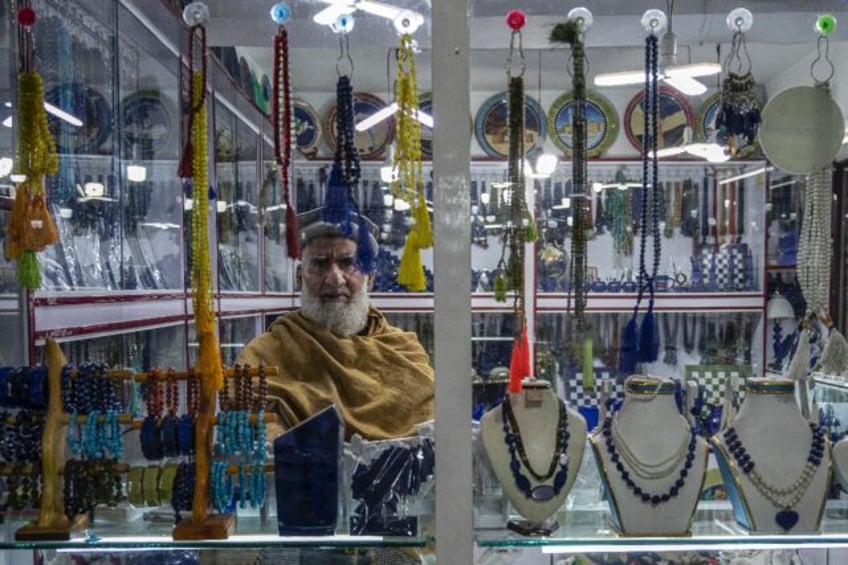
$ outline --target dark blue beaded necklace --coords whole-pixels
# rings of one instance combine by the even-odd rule
[[[811,436],[811,444],[805,465],[798,479],[787,487],[777,487],[769,483],[762,475],[733,427],[727,429],[724,433],[724,443],[728,451],[735,461],[738,467],[749,479],[758,492],[779,510],[775,515],[775,521],[784,531],[788,531],[797,523],[799,516],[794,507],[803,497],[813,479],[825,453],[826,444],[824,428],[810,422]]]
[[[557,445],[548,468],[544,474],[539,473],[531,466],[524,448],[520,430],[511,407],[511,403],[508,397],[502,404],[502,412],[504,439],[510,454],[510,468],[516,485],[525,495],[529,499],[541,502],[548,501],[559,495],[567,481],[569,464],[567,452],[570,435],[568,428],[568,416],[564,403],[558,399],[559,411],[557,430]],[[535,480],[542,483],[533,488],[527,476],[522,473],[522,465]],[[553,476],[553,483],[547,483]]]
[[[683,466],[680,470],[676,479],[666,492],[659,494],[650,492],[636,483],[630,471],[622,460],[614,442],[612,429],[613,417],[612,402],[608,401],[607,406],[607,415],[602,426],[602,434],[605,439],[605,446],[609,455],[610,461],[629,490],[644,503],[649,503],[654,506],[667,502],[676,497],[684,487],[685,482],[694,463],[697,444],[697,432],[694,427],[690,428],[690,438],[688,444]]]

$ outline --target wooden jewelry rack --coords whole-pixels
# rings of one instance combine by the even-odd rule
[[[42,441],[42,486],[41,501],[37,519],[15,531],[15,539],[21,541],[62,541],[70,539],[70,532],[84,526],[85,518],[79,515],[72,523],[66,516],[61,494],[60,477],[65,459],[66,427],[71,418],[64,410],[62,402],[62,373],[66,364],[66,359],[59,345],[49,337],[46,341],[47,388],[48,398]],[[234,516],[225,514],[209,514],[209,475],[212,452],[212,431],[215,424],[216,394],[201,375],[194,373],[199,380],[200,398],[194,433],[195,449],[194,453],[195,481],[191,517],[184,520],[173,529],[173,540],[227,539],[234,525]],[[116,379],[148,380],[149,373],[134,373],[128,370],[108,370],[105,376]],[[132,414],[118,414],[118,422],[140,429],[141,421],[132,420]],[[225,369],[224,378],[245,374],[244,370]],[[264,374],[271,377],[279,373],[277,367],[264,367]],[[172,375],[178,380],[186,380],[191,372],[178,372]],[[160,371],[155,373],[158,380],[167,380],[169,371]],[[259,375],[259,368],[250,368],[248,374],[252,377]],[[265,422],[277,420],[273,414],[265,414]],[[118,464],[118,472],[125,472],[129,467],[125,464]],[[273,472],[273,464],[265,464],[265,472]],[[229,474],[237,472],[237,466],[227,468]],[[77,419],[81,423],[88,417],[81,414]],[[251,414],[251,421],[255,422],[256,416]]]

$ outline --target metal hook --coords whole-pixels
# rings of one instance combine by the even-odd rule
[[[732,63],[736,63],[736,74],[740,76],[749,73],[752,66],[750,56],[747,49],[747,45],[744,33],[740,30],[733,33],[730,51],[725,59],[724,67],[731,73],[730,67]]]
[[[829,40],[827,36],[823,35],[819,35],[817,42],[817,56],[812,62],[810,66],[810,75],[813,79],[816,86],[827,86],[834,75],[835,71],[834,64],[829,58]],[[815,70],[816,64],[823,60],[829,68],[829,73],[825,79],[821,80],[816,77]],[[822,43],[824,43],[824,55],[822,55]]]
[[[522,36],[519,30],[512,31],[510,42],[509,53],[506,65],[506,71],[507,77],[511,78],[514,76],[523,76],[526,69],[526,62],[523,50],[523,45]],[[518,36],[518,49],[520,65],[520,71],[517,75],[513,75],[512,72],[513,57],[515,49],[515,37]]]
[[[340,52],[335,64],[336,72],[339,77],[347,75],[348,76],[352,76],[354,69],[354,63],[350,55],[349,38],[349,34],[344,33],[339,35],[339,40]],[[345,58],[349,66],[349,73],[342,72],[342,68],[341,65],[345,62]]]

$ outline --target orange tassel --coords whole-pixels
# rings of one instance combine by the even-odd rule
[[[530,367],[529,344],[526,325],[524,324],[520,338],[516,338],[514,341],[510,364],[510,369],[508,389],[508,393],[517,393],[521,392],[523,379],[530,376]]]

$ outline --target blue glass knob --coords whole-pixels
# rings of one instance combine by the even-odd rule
[[[284,24],[290,19],[291,15],[291,10],[289,6],[284,2],[280,2],[272,6],[270,13],[272,20],[276,23],[280,25]]]
[[[335,33],[348,33],[353,30],[355,23],[355,17],[351,14],[340,14],[337,18],[333,24],[332,28]]]

